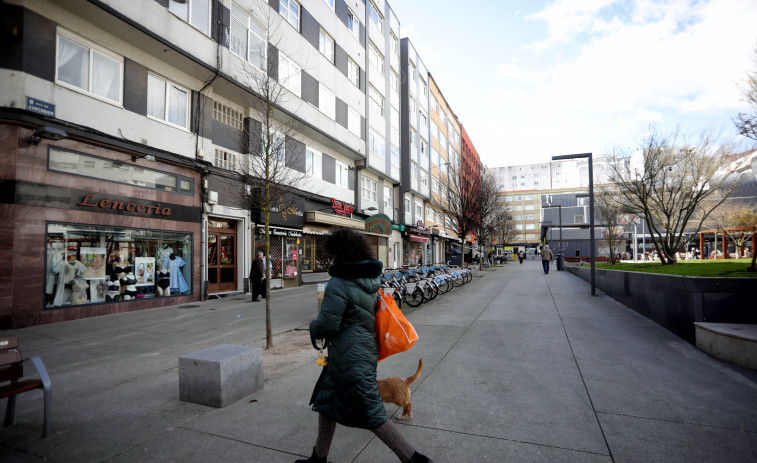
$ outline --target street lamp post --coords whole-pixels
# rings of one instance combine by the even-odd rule
[[[593,166],[592,153],[584,153],[580,154],[553,156],[551,160],[564,160],[571,159],[588,158],[589,174],[589,185],[590,207],[590,240],[591,292],[591,296],[596,296],[595,260],[596,259],[595,244],[594,202],[593,179]]]

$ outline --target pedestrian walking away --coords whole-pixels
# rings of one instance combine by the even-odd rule
[[[545,276],[549,273],[550,264],[554,256],[549,246],[550,245],[545,245],[541,253],[542,259],[542,263]]]
[[[521,249],[518,253],[518,255],[519,263],[522,264],[522,263],[525,258],[525,252],[522,250]]]
[[[259,302],[259,297],[261,294],[261,287],[265,276],[264,269],[263,258],[264,254],[263,251],[258,251],[256,257],[253,261],[250,273],[250,280],[252,287],[252,302]]]
[[[310,403],[318,414],[318,433],[312,455],[307,459],[295,463],[326,463],[332,440],[337,424],[371,430],[380,440],[390,448],[403,463],[432,462],[429,458],[417,452],[388,418],[376,381],[378,350],[375,334],[375,313],[378,307],[378,294],[382,263],[373,258],[371,249],[363,235],[348,229],[334,229],[324,243],[325,250],[334,263],[329,269],[330,281],[326,288],[319,316],[310,323],[310,336],[314,347],[318,348],[318,340],[324,339],[323,345],[329,346],[329,355],[311,396]]]

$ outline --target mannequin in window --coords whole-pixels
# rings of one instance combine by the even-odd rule
[[[170,273],[167,269],[166,266],[161,264],[160,269],[157,275],[157,285],[156,290],[159,296],[168,296],[171,294],[170,289]]]
[[[185,266],[186,262],[179,256],[172,253],[169,257],[168,263],[168,267],[170,274],[170,288],[171,293],[177,292],[180,293],[184,293],[190,289],[183,276],[181,268]]]
[[[109,278],[107,282],[107,286],[106,301],[118,301],[120,297],[120,280],[118,276],[114,273],[112,273]]]
[[[130,300],[136,297],[137,291],[136,285],[137,281],[136,276],[130,272],[122,278],[120,282],[121,284],[123,295],[123,300]]]
[[[71,298],[72,290],[71,286],[75,279],[88,269],[86,266],[77,260],[76,260],[54,264],[53,272],[58,275],[56,294],[53,303],[53,305],[59,306],[70,302]]]
[[[161,249],[158,257],[158,261],[159,265],[163,265],[167,267],[168,267],[168,259],[169,261],[171,255],[174,254],[174,250],[169,246],[168,245],[164,245],[162,249]]]
[[[79,305],[87,303],[87,290],[89,286],[86,280],[80,277],[76,277],[71,284],[72,289],[71,302],[72,305]]]

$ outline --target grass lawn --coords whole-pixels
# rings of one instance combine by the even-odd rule
[[[658,262],[618,263],[613,266],[608,263],[596,263],[594,268],[601,269],[632,271],[696,277],[729,277],[733,278],[740,277],[748,277],[757,278],[757,272],[747,272],[746,268],[751,264],[751,259],[729,259],[727,260],[696,260],[685,262],[680,262],[674,265],[663,265]],[[583,265],[583,267],[589,267],[588,263]]]

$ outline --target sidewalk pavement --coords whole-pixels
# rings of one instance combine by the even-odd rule
[[[505,462],[757,462],[757,380],[755,374],[710,358],[679,338],[607,296],[591,297],[588,284],[567,272],[542,273],[540,260],[525,260],[478,273],[470,283],[407,313],[421,338],[415,347],[379,363],[379,377],[412,375],[421,356],[425,367],[413,387],[413,420],[397,421],[398,408],[389,404],[386,408],[404,436],[437,463],[468,461]],[[47,367],[53,382],[52,434],[43,440],[41,391],[18,396],[16,424],[0,431],[0,460],[7,462],[288,462],[310,454],[316,438],[317,417],[307,404],[319,371],[305,328],[316,312],[316,288],[308,286],[272,293],[273,328],[282,347],[296,339],[304,361],[281,362],[266,374],[265,389],[221,409],[179,401],[178,356],[220,344],[262,345],[265,330],[264,303],[252,304],[243,296],[3,332],[19,336],[24,356],[40,355]],[[334,462],[393,462],[397,459],[370,431],[338,427],[328,460]]]

